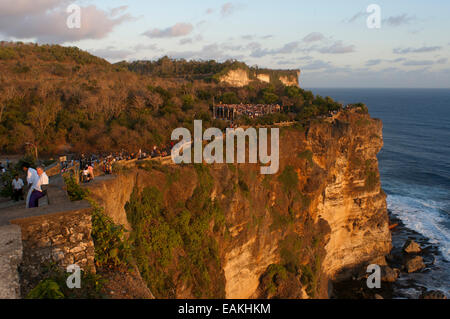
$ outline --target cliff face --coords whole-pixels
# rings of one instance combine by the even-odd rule
[[[196,202],[202,189],[218,212],[207,222],[209,226],[203,235],[206,243],[215,242],[209,249],[218,262],[201,261],[198,267],[204,269],[212,294],[199,290],[194,281],[186,279],[180,260],[191,254],[186,233],[180,232],[182,240],[174,247],[171,261],[165,266],[172,289],[171,297],[197,297],[202,296],[236,298],[272,297],[295,298],[327,298],[328,281],[339,277],[347,269],[389,253],[391,244],[385,198],[380,186],[376,155],[382,146],[382,124],[367,115],[345,110],[332,119],[315,120],[305,127],[284,128],[280,133],[280,169],[278,175],[264,176],[259,174],[259,166],[247,164],[231,165],[204,165],[201,170],[191,165],[169,166],[142,165],[140,169],[133,169],[101,185],[92,187],[91,192],[105,208],[105,213],[131,229],[126,217],[125,203],[136,201],[136,194],[145,194],[150,186],[160,191],[162,202],[157,206],[162,211],[158,224],[165,218],[167,227],[177,235],[179,226],[170,222],[179,215],[190,211],[189,227],[196,227],[197,219],[204,219],[203,211],[210,211],[204,200],[199,204],[200,210],[196,210]]]
[[[299,86],[299,81],[300,71],[296,71],[298,72],[294,75],[284,76],[280,76],[279,79],[285,86]]]
[[[239,69],[230,70],[225,74],[219,78],[219,81],[233,87],[241,87],[245,86],[249,84],[253,81],[257,81],[265,83],[270,83],[273,81],[278,81],[286,86],[299,86],[299,82],[300,70],[287,71],[289,70],[273,70],[259,71],[249,70],[238,68]]]
[[[247,85],[250,83],[250,79],[247,71],[242,69],[237,69],[235,70],[230,70],[227,74],[222,77],[221,76],[220,82],[225,83],[231,86],[236,87],[242,87]]]

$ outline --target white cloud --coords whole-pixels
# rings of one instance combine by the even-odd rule
[[[409,14],[404,13],[396,16],[392,16],[382,20],[382,22],[390,26],[399,26],[403,25],[408,24],[416,20],[416,17],[412,16],[407,15]]]
[[[301,67],[302,70],[314,70],[327,69],[331,67],[331,64],[328,62],[321,60],[315,60],[310,63]]]
[[[145,35],[150,38],[169,38],[185,36],[190,34],[193,30],[194,29],[192,24],[188,23],[178,23],[174,25],[165,29],[160,29],[156,28],[143,33],[143,35]]]
[[[399,54],[420,53],[429,52],[433,52],[438,51],[442,49],[442,47],[438,46],[423,46],[425,47],[415,48],[410,48],[412,47],[404,48],[395,48],[392,53]]]
[[[422,66],[433,65],[435,62],[431,60],[408,60],[410,61],[406,61],[402,64],[405,66]]]
[[[197,51],[190,51],[172,52],[168,52],[167,55],[173,58],[180,59],[180,58],[187,59],[195,59],[208,60],[213,59],[218,61],[222,61],[230,59],[242,60],[245,57],[242,55],[234,55],[226,54],[222,48],[216,43],[211,44],[203,46],[203,48]]]
[[[22,0],[2,0],[0,3],[0,33],[6,36],[19,39],[35,39],[39,42],[60,43],[74,42],[85,39],[100,39],[105,37],[118,25],[133,19],[129,14],[124,13],[125,7],[120,7],[107,11],[98,8],[94,5],[90,5],[85,7],[81,7],[81,29],[69,29],[67,26],[67,19],[69,15],[66,11],[66,6],[69,2],[65,0],[61,1],[51,0],[38,0],[34,1]]]
[[[113,61],[122,60],[126,59],[129,56],[134,53],[133,51],[116,49],[109,47],[104,49],[89,50],[90,53],[96,56],[102,57],[102,58]]]
[[[383,61],[380,59],[374,59],[367,61],[365,65],[368,66],[374,66],[379,64]]]
[[[344,22],[348,23],[352,23],[359,19],[368,15],[367,12],[363,11],[359,11],[361,12],[358,12],[350,18],[349,19],[345,19]]]
[[[326,38],[325,37],[322,33],[318,32],[313,32],[304,37],[302,41],[308,43],[319,41],[320,41]]]
[[[337,41],[332,44],[328,46],[324,47],[318,49],[319,52],[325,54],[342,54],[355,52],[355,46],[353,45],[346,45],[341,41]]]
[[[235,6],[230,2],[228,2],[224,4],[221,9],[221,15],[224,16],[228,16],[232,14],[235,10]]]

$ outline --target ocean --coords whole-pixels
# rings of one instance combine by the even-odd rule
[[[427,238],[429,243],[437,247],[438,252],[433,265],[425,274],[410,275],[420,284],[428,289],[438,289],[448,293],[450,289],[450,89],[335,89],[317,88],[312,90],[314,94],[331,97],[344,104],[362,102],[366,104],[372,117],[381,119],[383,123],[384,146],[378,156],[382,187],[387,194],[388,209],[410,229]]]

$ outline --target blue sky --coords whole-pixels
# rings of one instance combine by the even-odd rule
[[[33,0],[26,1],[0,0],[0,35],[3,40],[36,41],[40,43],[60,43],[64,45],[74,45],[113,62],[121,60],[154,59],[167,55],[177,58],[223,60],[233,58],[263,67],[289,69],[298,68],[302,70],[300,81],[302,87],[450,87],[450,18],[450,2],[441,0],[421,1],[416,0],[376,1],[324,1],[273,0],[227,1],[204,0],[186,1],[176,0],[156,1],[134,0],[127,1],[107,0],[90,1],[48,0]],[[65,21],[68,15],[66,8],[71,2],[81,6],[81,29],[68,30]],[[367,15],[366,8],[373,3],[381,7],[381,29],[369,29],[366,23]]]

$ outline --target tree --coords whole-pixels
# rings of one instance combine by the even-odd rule
[[[240,102],[240,101],[236,95],[236,93],[232,92],[227,92],[222,95],[222,99],[221,99],[223,103],[228,104],[239,104]]]
[[[57,114],[61,107],[59,103],[54,100],[44,102],[41,106],[32,106],[32,112],[28,113],[29,123],[36,133],[36,140],[43,140],[45,136],[46,130],[56,121]]]
[[[6,109],[6,107],[9,101],[18,95],[16,89],[13,87],[9,86],[2,90],[4,92],[1,92],[0,97],[0,121],[1,123],[2,119],[4,113]]]
[[[279,96],[273,93],[267,92],[265,92],[263,96],[264,103],[267,104],[274,104],[279,100]]]

